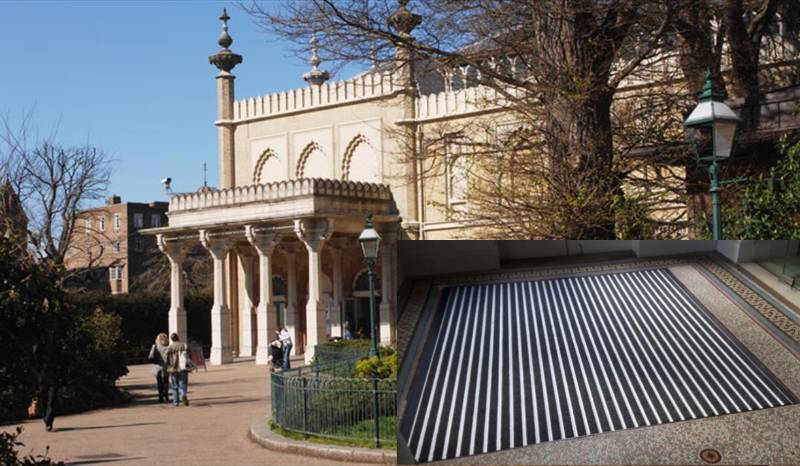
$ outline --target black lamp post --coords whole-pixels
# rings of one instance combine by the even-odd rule
[[[699,102],[684,123],[688,137],[694,143],[697,150],[697,161],[707,165],[710,179],[710,192],[712,196],[712,222],[713,240],[722,240],[720,196],[721,187],[727,183],[719,180],[719,167],[718,163],[728,159],[731,153],[738,116],[722,100],[722,95],[713,91],[713,82],[710,68],[707,73],[703,91],[699,98]]]
[[[372,213],[367,213],[365,227],[358,239],[361,246],[368,272],[369,287],[370,309],[371,344],[369,356],[379,356],[377,348],[377,333],[374,288],[374,273],[373,269],[377,259],[381,240],[379,235],[373,226],[372,219]]]

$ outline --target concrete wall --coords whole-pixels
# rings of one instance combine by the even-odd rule
[[[625,240],[612,241],[566,240],[514,241],[498,241],[498,246],[500,253],[500,260],[505,260],[562,256],[578,256],[588,254],[627,251],[631,251],[631,241]]]
[[[497,269],[500,265],[500,253],[497,241],[400,241],[398,257],[402,268],[401,276],[421,276]]]
[[[668,255],[676,255],[716,251],[716,241],[692,241],[678,240],[670,241],[648,240],[632,240],[632,249],[638,257],[652,257]]]

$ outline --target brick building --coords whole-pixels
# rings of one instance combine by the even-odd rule
[[[158,248],[153,236],[146,236],[139,233],[140,229],[166,226],[168,202],[137,203],[133,202],[122,203],[120,196],[113,195],[108,198],[107,205],[82,211],[78,214],[65,261],[66,269],[80,271],[89,283],[113,293],[126,293],[130,290],[135,277],[144,271],[144,260]]]

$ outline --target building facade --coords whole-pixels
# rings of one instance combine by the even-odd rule
[[[78,213],[65,258],[65,267],[70,270],[84,274],[89,281],[114,294],[133,291],[133,283],[137,275],[144,272],[147,255],[158,247],[154,237],[140,233],[143,229],[163,227],[167,224],[166,212],[168,207],[167,202],[153,202],[147,203],[123,202],[118,195],[110,195],[105,206],[84,210]]]

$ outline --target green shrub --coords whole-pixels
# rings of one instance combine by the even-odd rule
[[[17,439],[24,429],[20,426],[18,426],[15,433],[4,432],[0,432],[0,464],[4,466],[64,466],[64,462],[57,462],[50,459],[46,450],[44,454],[34,456],[30,454],[20,458],[18,448],[25,445]]]
[[[766,173],[747,181],[746,186],[737,193],[727,191],[723,202],[722,223],[724,238],[767,240],[774,239],[800,239],[800,134],[782,136],[777,147],[783,157]],[[711,218],[706,218],[702,226],[704,237],[711,238]]]
[[[365,379],[373,378],[384,379],[396,379],[398,370],[396,353],[392,352],[391,354],[379,358],[375,356],[371,357],[365,358],[357,362],[356,367],[352,375],[354,378]]]
[[[70,301],[77,305],[92,308],[100,308],[119,317],[122,336],[122,350],[126,352],[132,362],[140,362],[137,358],[145,358],[157,334],[163,332],[168,333],[168,312],[170,305],[170,297],[164,293],[133,293],[113,295],[101,292],[92,292],[70,295]],[[210,311],[213,299],[210,294],[193,291],[189,291],[185,296],[184,305],[187,315],[187,328],[189,339],[196,341],[203,345],[210,345]]]
[[[28,404],[43,386],[56,386],[60,413],[73,412],[106,404],[119,399],[120,393],[115,386],[116,380],[127,372],[120,350],[120,321],[115,316],[95,307],[76,305],[68,301],[60,286],[63,269],[36,261],[6,238],[0,236],[0,345],[0,390],[0,422],[26,418]]]

